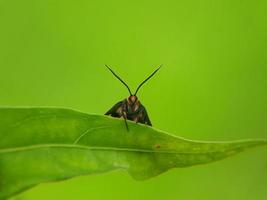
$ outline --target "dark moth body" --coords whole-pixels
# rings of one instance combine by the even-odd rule
[[[125,85],[129,92],[130,96],[114,105],[111,109],[106,112],[105,115],[107,115],[118,118],[124,118],[126,127],[128,131],[128,125],[126,120],[130,120],[135,122],[137,123],[141,123],[147,125],[152,126],[146,110],[144,106],[141,104],[136,95],[138,91],[144,83],[152,77],[160,68],[160,67],[156,69],[153,73],[138,86],[134,94],[131,91],[127,84],[110,68],[106,65],[106,66],[116,78],[117,78]]]
[[[152,125],[148,116],[147,112],[145,108],[140,102],[137,98],[136,96],[132,95],[130,97],[121,101],[116,104],[109,110],[105,113],[105,115],[109,115],[113,117],[120,118],[122,118],[133,121],[137,123],[140,123],[152,126]]]

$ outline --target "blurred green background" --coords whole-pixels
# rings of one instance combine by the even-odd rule
[[[55,106],[73,108],[84,112],[102,114],[114,104],[128,95],[127,91],[103,65],[108,63],[133,89],[160,64],[165,64],[159,73],[142,88],[139,97],[147,109],[154,126],[158,128],[189,139],[206,140],[226,140],[256,138],[267,138],[267,13],[267,3],[263,0],[251,1],[247,0],[159,1],[127,1],[117,0],[111,1],[71,0],[0,0],[0,106]],[[42,184],[14,198],[14,200],[41,200],[52,199],[79,200],[92,199],[167,200],[267,200],[267,148],[257,148],[222,161],[213,164],[172,170],[162,175],[143,182],[135,181],[122,170],[101,175],[80,177],[57,183]]]

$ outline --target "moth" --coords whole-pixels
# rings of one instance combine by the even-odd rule
[[[129,120],[133,121],[137,123],[141,123],[149,126],[153,126],[152,125],[145,107],[142,105],[137,96],[137,94],[139,90],[143,85],[146,82],[162,67],[160,66],[147,78],[138,86],[135,92],[136,93],[132,93],[128,85],[112,70],[109,66],[105,65],[110,71],[127,89],[130,95],[129,97],[117,103],[110,109],[104,114],[107,115],[118,118],[124,118],[125,123],[127,131],[129,131],[129,126],[128,128],[127,120]]]

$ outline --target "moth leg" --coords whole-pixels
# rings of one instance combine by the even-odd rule
[[[125,111],[122,112],[122,118],[123,116],[126,127],[127,131],[129,131],[129,129],[127,121],[127,116]]]

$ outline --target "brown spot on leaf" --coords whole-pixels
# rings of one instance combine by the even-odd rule
[[[156,144],[155,147],[157,149],[161,148],[160,144]]]

